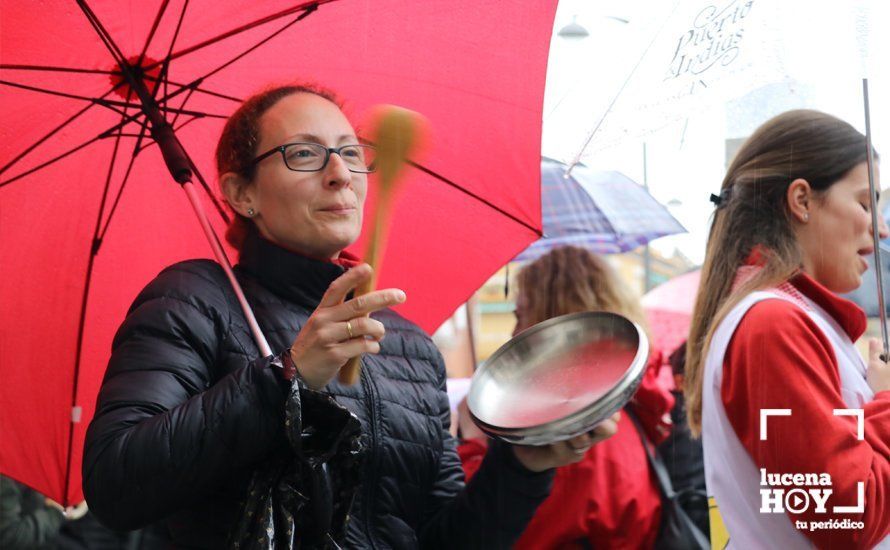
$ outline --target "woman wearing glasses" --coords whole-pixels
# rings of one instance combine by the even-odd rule
[[[350,292],[371,276],[370,268],[342,251],[359,237],[374,149],[360,144],[351,125],[329,93],[299,85],[270,89],[247,100],[226,124],[216,152],[221,187],[236,217],[226,237],[241,253],[235,271],[276,356],[261,359],[221,269],[213,262],[198,259],[168,267],[138,296],[116,336],[111,359],[85,445],[84,489],[92,509],[107,525],[124,530],[163,520],[177,546],[214,549],[247,537],[243,527],[249,488],[263,487],[258,478],[282,470],[289,487],[272,491],[273,511],[251,509],[255,523],[271,528],[275,539],[262,547],[509,547],[551,488],[552,468],[578,460],[575,451],[615,432],[614,423],[603,424],[595,435],[544,448],[493,447],[472,484],[466,487],[454,442],[448,433],[449,411],[442,358],[425,333],[387,308],[407,299],[403,291],[389,288],[350,300]],[[346,360],[365,353],[360,384],[341,386],[334,377]]]

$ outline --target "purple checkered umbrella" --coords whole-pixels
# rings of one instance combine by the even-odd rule
[[[600,254],[622,253],[638,247],[660,237],[685,232],[685,228],[644,188],[623,174],[613,171],[594,171],[583,165],[576,165],[568,179],[564,177],[566,165],[544,157],[542,161],[542,207],[544,236],[518,255],[513,261],[533,260],[556,247],[568,245],[582,246]]]

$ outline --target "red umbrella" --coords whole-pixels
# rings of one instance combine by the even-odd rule
[[[663,352],[666,360],[668,355],[680,346],[687,338],[691,322],[695,300],[699,285],[701,270],[695,270],[673,278],[653,289],[642,297],[642,303],[653,340],[653,346]]]
[[[0,470],[61,502],[79,502],[82,440],[108,356],[112,335],[139,289],[167,264],[190,257],[209,257],[210,250],[186,200],[173,181],[145,124],[138,88],[151,92],[192,160],[197,188],[218,232],[225,226],[223,210],[215,194],[212,153],[224,120],[244,97],[270,82],[312,81],[334,89],[345,101],[347,114],[358,120],[373,103],[394,103],[424,114],[430,121],[432,136],[423,158],[407,178],[398,197],[380,285],[405,288],[410,299],[401,312],[431,332],[493,272],[540,236],[540,138],[545,70],[556,0],[488,2],[353,0],[301,2],[239,2],[220,0],[166,0],[136,2],[48,0],[39,4],[0,0],[3,23],[0,39],[0,255],[3,259],[0,332]],[[123,65],[135,80],[133,87],[124,82]]]

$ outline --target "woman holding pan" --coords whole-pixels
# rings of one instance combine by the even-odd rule
[[[816,111],[789,111],[765,123],[742,146],[726,173],[713,221],[688,344],[686,391],[690,426],[702,435],[707,483],[728,531],[730,548],[887,548],[890,542],[890,366],[879,357],[878,343],[872,340],[867,364],[852,344],[866,331],[866,316],[857,306],[837,295],[857,288],[874,247],[865,137],[845,122]],[[880,221],[880,237],[887,237],[887,226]]]
[[[669,388],[660,383],[657,372],[663,363],[661,353],[654,351],[650,357],[642,382],[633,399],[616,418],[617,432],[614,437],[590,449],[579,449],[578,462],[557,469],[551,494],[541,505],[515,546],[519,550],[554,549],[558,548],[649,549],[656,547],[661,521],[661,500],[656,478],[649,465],[643,441],[650,445],[662,442],[670,433],[669,413],[674,402]],[[641,325],[646,325],[639,301],[625,288],[605,259],[583,248],[572,246],[556,248],[522,268],[517,277],[516,323],[514,334],[558,316],[588,311],[605,311],[617,313]],[[463,440],[459,450],[465,470],[472,481],[490,441],[470,420],[468,414],[462,414],[459,423]],[[644,434],[637,430],[631,414],[635,415]]]
[[[176,546],[202,548],[257,544],[243,525],[249,488],[263,487],[262,474],[280,472],[285,480],[269,490],[270,508],[248,510],[255,523],[272,528],[271,540],[261,529],[264,547],[509,547],[549,491],[553,468],[577,459],[572,447],[584,449],[615,431],[614,423],[604,423],[595,434],[540,449],[494,445],[474,482],[467,487],[450,432],[443,360],[426,333],[388,308],[407,299],[400,289],[384,289],[353,299],[349,293],[372,276],[371,269],[342,251],[359,237],[369,172],[373,171],[374,148],[362,145],[332,94],[311,87],[287,86],[267,90],[245,101],[227,123],[216,151],[221,190],[236,215],[227,237],[241,251],[236,273],[276,356],[261,358],[221,269],[213,261],[193,260],[168,267],[141,292],[118,332],[85,446],[84,489],[92,511],[112,528],[131,529],[156,521],[164,521]],[[348,359],[366,353],[359,384],[343,386],[334,379]]]

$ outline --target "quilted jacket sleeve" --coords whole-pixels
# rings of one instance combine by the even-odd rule
[[[86,435],[83,465],[84,492],[91,509],[102,522],[113,529],[128,530],[144,526],[189,505],[205,489],[225,478],[229,472],[255,463],[284,441],[282,429],[285,391],[269,364],[272,358],[260,358],[214,382],[213,363],[230,322],[222,289],[199,270],[174,267],[163,272],[140,294],[114,339],[112,355],[98,398],[96,413]]]
[[[516,458],[509,445],[493,440],[477,472],[466,486],[455,439],[449,434],[450,412],[446,391],[444,363],[440,361],[439,367],[440,391],[440,410],[443,444],[438,479],[427,499],[428,504],[420,534],[420,546],[426,548],[510,548],[520,536],[541,502],[549,495],[555,470],[537,473],[527,470]]]

